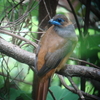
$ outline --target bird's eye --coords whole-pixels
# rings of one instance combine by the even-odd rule
[[[57,19],[57,20],[59,23],[64,22],[64,20],[60,18]]]

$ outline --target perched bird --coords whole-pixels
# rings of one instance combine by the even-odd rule
[[[67,61],[69,57],[72,53],[73,49],[74,49],[78,39],[77,38],[73,24],[71,23],[65,15],[57,14],[59,15],[56,15],[48,22],[53,25],[47,30],[45,34],[43,34],[38,45],[39,45],[37,49],[35,65],[36,70],[37,74],[36,72],[37,77],[34,77],[34,81],[35,81],[33,86],[34,90],[33,89],[34,100],[46,100],[46,96],[48,91],[49,84],[49,80],[52,75],[53,75],[55,71],[59,71],[64,65],[66,61]]]

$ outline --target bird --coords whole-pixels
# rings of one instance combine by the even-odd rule
[[[38,49],[37,47],[36,54],[35,67],[36,71],[34,79],[33,88],[33,96],[34,100],[46,100],[47,95],[50,81],[51,76],[57,71],[61,70],[68,59],[72,53],[75,47],[78,40],[77,35],[76,36],[74,25],[72,23],[65,15],[61,14],[58,14],[53,17],[53,18],[49,20],[49,22],[51,25],[51,27],[42,35],[38,44]]]

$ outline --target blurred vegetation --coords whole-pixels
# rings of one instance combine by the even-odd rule
[[[84,6],[84,2],[81,0],[77,1],[73,0],[70,0],[73,7],[75,11],[76,17],[77,15],[79,26],[81,27],[78,27],[71,10],[68,4],[64,1],[60,0],[58,6],[56,10],[56,13],[64,14],[70,17],[68,18],[72,21],[76,28],[76,34],[78,35],[79,39],[79,40],[72,56],[86,61],[94,64],[98,66],[100,66],[100,18],[100,14],[96,13],[96,15],[90,8],[89,16],[87,12],[88,6],[89,5]],[[0,27],[20,36],[22,36],[32,41],[37,42],[36,38],[37,38],[38,34],[42,34],[37,32],[39,27],[38,16],[39,5],[39,1],[33,0],[34,1],[31,0],[26,2],[23,0],[0,0],[0,23],[1,27]],[[0,100],[32,100],[31,96],[32,88],[33,72],[29,67],[28,65],[21,63],[17,61],[12,58],[0,53]],[[59,79],[55,74],[51,80],[50,89],[53,93],[57,100],[78,100],[78,95],[73,93],[62,86]],[[97,95],[99,98],[100,96],[100,82],[93,80],[89,79],[85,79],[83,85],[85,86],[84,89],[86,93]],[[23,41],[16,38],[3,33],[0,33],[0,37],[1,37],[10,42],[17,45],[23,49],[28,51],[30,52],[34,52],[34,48],[32,45],[28,44]],[[90,4],[91,4],[95,11],[99,12],[100,8],[98,0],[94,1],[95,0],[89,0]],[[82,81],[83,80],[79,77],[73,77],[73,80],[77,86],[81,89]],[[77,64],[90,66],[84,63],[82,63],[70,60],[66,63],[71,64]],[[54,100],[48,91],[48,95],[47,100]],[[67,85],[71,86],[71,84],[68,80],[67,78],[64,78],[67,84]],[[85,0],[85,4],[89,4]],[[65,4],[67,5],[63,5],[63,3]],[[88,23],[85,22],[89,21],[88,22]]]

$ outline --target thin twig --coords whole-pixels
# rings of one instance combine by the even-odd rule
[[[90,10],[94,13],[96,17],[98,17],[99,20],[100,18],[100,10],[97,10],[95,6],[91,5]],[[82,4],[86,6],[86,0],[79,0]],[[89,7],[88,6],[88,8],[89,8]]]
[[[4,33],[12,36],[22,40],[25,41],[29,43],[37,48],[38,45],[36,43],[29,40],[21,36],[11,33],[6,30],[0,30],[1,33]]]
[[[70,1],[71,0],[65,0],[68,2],[71,9],[76,21],[78,29],[80,34],[78,35],[81,35],[81,32],[79,23],[76,15],[72,5]]]
[[[47,7],[47,5],[44,0],[43,1],[43,2],[45,6],[47,13],[50,19],[51,19],[51,17]]]
[[[25,13],[23,15],[13,22],[9,22],[6,26],[2,27],[0,27],[1,28],[14,27],[12,26],[14,25],[18,25],[19,24],[25,19],[26,15],[27,17],[32,10],[33,12],[33,8],[34,9],[38,6],[41,1],[42,0],[38,0],[40,1],[31,9]],[[11,25],[9,25],[10,23]],[[8,25],[10,26],[7,26]],[[19,22],[20,22],[20,23],[19,23]],[[17,23],[18,23],[18,24],[17,24]],[[13,25],[12,25],[12,24],[13,24]]]
[[[86,9],[85,18],[84,31],[84,36],[88,34],[89,21],[90,10],[91,4],[91,0],[87,1],[86,2]]]
[[[59,78],[63,86],[70,91],[72,91],[72,92],[77,94],[76,90],[72,87],[68,86],[65,82],[62,76],[60,75],[58,75]],[[89,97],[87,98],[92,98],[94,100],[100,100],[100,98],[94,95],[89,95],[91,94],[85,93],[85,92],[80,90],[84,96]]]
[[[7,30],[8,32],[19,33],[38,33],[36,34],[46,33],[44,32],[39,32],[27,31],[20,31],[20,32]]]
[[[19,3],[12,7],[2,19],[0,23],[0,25],[2,21],[3,21],[7,14],[8,14],[15,8],[25,0],[21,0]]]
[[[85,98],[82,93],[75,84],[70,76],[67,77],[70,82],[74,88],[81,99],[81,100],[85,100]]]
[[[70,57],[69,59],[76,61],[82,62],[89,65],[94,67],[100,69],[100,67],[95,65],[92,63],[86,62],[88,61],[81,60],[76,58]]]
[[[47,14],[41,21],[38,26],[40,27],[41,25],[48,16]]]
[[[15,78],[9,77],[10,78],[10,79],[15,80],[19,82],[25,83],[26,84],[31,85],[33,84],[28,82]],[[5,74],[1,72],[0,71],[0,75],[6,77],[8,77],[6,74]]]
[[[49,91],[54,100],[56,100],[56,99],[52,91],[49,89]]]

